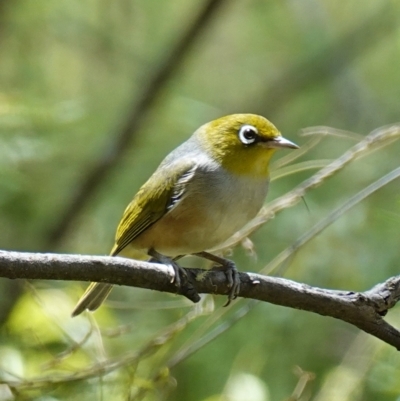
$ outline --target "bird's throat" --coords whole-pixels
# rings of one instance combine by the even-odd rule
[[[265,178],[269,176],[269,165],[271,158],[276,151],[273,149],[257,148],[246,151],[247,149],[241,152],[229,153],[225,153],[222,155],[217,155],[218,161],[227,171],[240,176],[249,176],[255,178]]]

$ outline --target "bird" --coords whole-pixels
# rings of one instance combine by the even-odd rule
[[[110,254],[131,257],[172,265],[175,272],[175,283],[178,289],[186,273],[177,263],[178,259],[186,255],[194,255],[208,259],[218,264],[226,273],[230,289],[228,296],[228,303],[237,297],[240,290],[239,274],[233,262],[210,252],[228,239],[258,214],[265,200],[269,185],[269,166],[271,158],[277,149],[295,149],[299,148],[296,144],[284,138],[276,127],[265,117],[254,114],[231,114],[219,118],[201,126],[184,142],[167,155],[156,170],[138,191],[126,208],[116,231],[115,242]],[[112,289],[112,285],[107,283],[91,283],[74,308],[71,316],[77,316],[85,310],[94,311],[101,305]]]

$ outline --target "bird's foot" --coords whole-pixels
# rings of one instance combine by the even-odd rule
[[[186,270],[179,266],[176,261],[155,251],[150,249],[149,254],[152,258],[148,262],[156,262],[172,266],[174,273],[174,277],[171,282],[174,283],[178,290],[178,293],[183,295],[193,302],[195,303],[199,302],[201,298],[189,278]]]
[[[216,270],[224,270],[228,281],[229,290],[228,295],[228,299],[224,306],[225,307],[238,297],[240,290],[240,276],[235,264],[233,261],[211,254],[207,252],[201,252],[199,253],[193,254],[215,262],[219,264],[211,269]]]

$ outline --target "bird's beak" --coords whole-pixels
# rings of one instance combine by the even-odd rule
[[[280,136],[273,139],[266,142],[265,141],[265,146],[268,148],[278,148],[276,149],[285,148],[297,149],[300,147],[299,146],[281,136]]]

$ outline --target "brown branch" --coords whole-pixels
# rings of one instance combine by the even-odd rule
[[[365,292],[337,291],[317,288],[285,279],[260,275],[253,273],[240,273],[241,284],[240,297],[254,299],[292,308],[304,310],[339,319],[350,323],[400,350],[400,332],[382,318],[400,299],[400,276],[395,276]],[[10,252],[0,251],[0,277],[10,278],[94,281],[144,288],[165,292],[176,293],[176,288],[172,282],[174,275],[172,267],[166,265],[151,263],[116,257],[49,254]],[[199,293],[227,294],[228,288],[225,274],[220,271],[207,271],[200,269],[187,269],[188,274]]]
[[[185,57],[218,9],[226,0],[208,0],[193,22],[174,47],[170,50],[165,59],[157,63],[157,68],[153,71],[139,96],[135,96],[127,118],[117,134],[106,147],[104,152],[93,167],[92,166],[66,207],[65,210],[44,235],[46,246],[52,249],[59,244],[78,215],[92,197],[97,189],[104,181],[105,176],[115,167],[123,155],[129,148],[146,119],[150,110],[158,100],[161,93],[166,84],[183,63]]]

